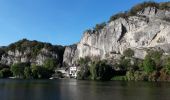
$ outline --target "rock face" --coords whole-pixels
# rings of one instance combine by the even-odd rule
[[[77,54],[76,51],[77,53],[77,44],[74,45],[70,46],[69,46],[65,48],[65,50],[63,58],[64,58],[63,61],[64,65],[66,66],[70,66],[74,65],[74,64],[77,59],[76,60],[77,56],[76,58]]]
[[[38,65],[43,65],[45,61],[45,60],[50,59],[54,59],[56,62],[61,63],[63,62],[61,61],[63,58],[64,47],[58,46],[54,46],[50,44],[34,41],[25,40],[21,40],[21,41],[14,43],[0,51],[1,52],[0,55],[0,63],[4,65],[8,65],[9,66],[16,63],[28,63]],[[28,44],[25,46],[23,45]]]
[[[11,65],[15,63],[21,63],[19,62],[24,63],[29,63],[29,62],[33,64],[39,65],[43,65],[43,63],[46,59],[51,58],[58,60],[58,54],[56,53],[49,52],[45,49],[42,49],[39,54],[35,57],[29,57],[30,52],[29,51],[29,50],[24,51],[23,53],[18,50],[12,51],[8,51],[7,54],[2,55],[1,62],[3,64],[7,65]]]
[[[107,24],[102,30],[94,31],[89,31],[85,32],[81,40],[77,45],[77,48],[67,47],[64,54],[64,63],[66,63],[71,66],[74,62],[80,58],[84,58],[88,56],[91,57],[98,57],[101,59],[107,59],[112,58],[117,59],[122,55],[124,50],[131,48],[135,53],[134,57],[143,59],[147,53],[147,49],[154,48],[158,48],[164,50],[165,53],[170,53],[170,10],[161,10],[154,7],[148,7],[143,9],[143,10],[138,12],[136,16],[131,16],[126,19],[124,18],[119,18]]]

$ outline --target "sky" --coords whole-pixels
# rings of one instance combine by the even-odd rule
[[[140,3],[148,0],[0,0],[0,46],[6,46],[21,39],[26,38],[30,40],[36,40],[44,42],[48,42],[53,44],[56,45],[70,45],[79,42],[82,36],[84,31],[90,28],[93,28],[96,24],[101,23],[105,21],[107,22],[112,15],[129,9],[136,4]],[[157,2],[164,2],[169,0],[154,0]]]

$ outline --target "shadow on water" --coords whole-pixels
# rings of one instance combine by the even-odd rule
[[[170,92],[170,83],[162,83],[142,82],[134,82],[114,81],[103,82],[99,81],[87,81],[67,80],[12,80],[6,79],[4,80],[0,80],[0,100],[169,100],[170,96],[169,94]]]

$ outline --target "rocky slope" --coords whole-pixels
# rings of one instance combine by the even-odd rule
[[[66,66],[71,66],[75,65],[78,59],[87,57],[101,59],[119,59],[123,54],[126,49],[131,48],[134,52],[134,57],[137,58],[143,59],[147,53],[147,49],[156,49],[163,50],[165,54],[170,54],[170,3],[163,3],[158,5],[164,5],[159,8],[154,5],[144,7],[140,5],[136,13],[131,13],[125,16],[115,17],[105,25],[101,27],[92,29],[84,32],[83,36],[80,42],[74,45],[66,47],[59,46],[55,46],[48,43],[44,43],[35,41],[31,41],[24,39],[10,45],[6,47],[1,47],[0,52],[0,63],[9,66],[15,63],[24,62],[38,65],[42,65],[46,59],[51,58],[58,62],[58,64]]]
[[[39,65],[43,65],[44,61],[50,58],[51,59],[53,59],[61,65],[62,63],[64,48],[65,47],[59,46],[54,46],[48,43],[46,43],[35,41],[31,41],[24,39],[5,47],[0,49],[0,63],[4,65],[8,65],[9,66],[15,63],[27,63]]]
[[[64,58],[63,62],[69,66],[70,66],[74,65],[76,61],[80,58],[91,57],[91,58],[96,57],[102,59],[119,59],[120,57],[126,49],[131,48],[135,53],[134,57],[138,58],[143,59],[147,53],[147,50],[152,48],[159,49],[163,50],[165,55],[170,53],[170,9],[159,9],[155,7],[146,7],[139,11],[138,11],[136,15],[127,17],[128,18],[119,18],[106,24],[102,29],[95,31],[97,30],[90,30],[85,32],[81,40],[77,45],[78,46],[70,47],[66,47],[65,53],[64,54]]]

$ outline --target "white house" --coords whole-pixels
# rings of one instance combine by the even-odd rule
[[[77,73],[78,71],[77,67],[70,67],[69,69],[69,73],[70,77],[75,78],[77,77]]]

